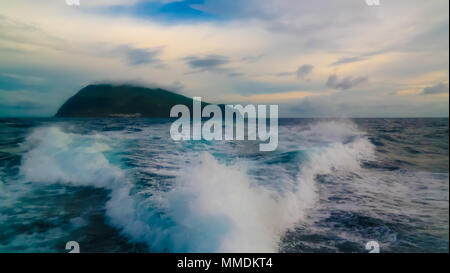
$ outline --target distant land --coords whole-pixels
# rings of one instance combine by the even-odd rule
[[[168,118],[170,115],[170,110],[174,105],[181,104],[186,105],[192,113],[192,99],[179,94],[158,88],[150,88],[128,85],[96,84],[94,85],[89,85],[83,88],[70,98],[60,107],[55,116],[58,117],[122,117],[126,118],[141,117],[155,117]],[[202,101],[202,107],[208,104]],[[222,109],[225,105],[219,105]]]

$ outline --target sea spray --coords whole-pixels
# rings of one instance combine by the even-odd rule
[[[133,242],[146,242],[150,251],[191,252],[277,252],[280,238],[286,230],[295,226],[315,205],[319,194],[315,182],[316,175],[330,172],[336,169],[346,169],[351,170],[359,168],[360,161],[373,155],[373,147],[362,134],[355,134],[353,126],[349,126],[325,145],[318,147],[299,147],[307,157],[301,164],[295,180],[272,182],[292,184],[292,187],[282,187],[281,191],[260,183],[249,174],[249,167],[245,164],[221,163],[209,152],[197,152],[197,160],[184,165],[182,161],[171,190],[162,192],[151,188],[147,190],[153,193],[145,198],[134,191],[135,183],[129,173],[119,165],[115,165],[106,154],[110,148],[108,144],[110,138],[101,134],[83,135],[65,132],[57,127],[40,127],[27,137],[28,152],[24,154],[19,172],[26,181],[49,183],[60,183],[78,186],[91,186],[110,190],[110,199],[105,205],[109,223],[117,228]],[[327,128],[338,126],[334,123],[312,125],[298,132],[297,137],[305,138],[309,135],[314,135],[312,141],[326,135]],[[352,142],[348,140],[348,135],[353,136]]]

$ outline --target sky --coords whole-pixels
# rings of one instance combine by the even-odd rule
[[[129,83],[164,88],[190,97],[199,96],[205,101],[216,103],[245,104],[278,104],[280,117],[449,117],[449,0],[381,0],[379,6],[369,5],[363,0],[164,0],[79,0],[80,5],[68,5],[66,0],[15,0],[0,2],[0,116],[52,116],[62,103],[84,86],[94,83]]]

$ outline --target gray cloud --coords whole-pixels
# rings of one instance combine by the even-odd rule
[[[175,91],[179,91],[185,87],[185,86],[182,82],[178,81],[174,81],[169,87],[168,89],[171,90]]]
[[[327,28],[331,24],[336,27],[336,22],[339,22],[339,26],[346,25],[351,25],[355,22],[360,23],[369,22],[373,20],[374,16],[370,9],[365,8],[364,3],[357,1],[332,1],[324,0],[310,1],[288,0],[277,1],[269,0],[251,0],[241,1],[219,0],[206,0],[202,2],[204,3],[191,5],[192,8],[211,14],[230,19],[255,18],[259,19],[265,22],[267,29],[274,32],[313,33],[317,33],[318,29]],[[335,20],[343,15],[347,15],[344,20]],[[353,11],[356,9],[360,10],[356,15]]]
[[[363,61],[369,59],[369,58],[383,53],[388,52],[387,48],[386,50],[382,50],[370,52],[362,54],[355,56],[342,58],[330,64],[330,66],[336,66],[338,65],[351,63]]]
[[[304,79],[313,71],[314,67],[315,66],[308,64],[306,64],[301,66],[294,72],[281,72],[273,74],[272,75],[279,77],[292,76],[296,75],[298,79]]]
[[[313,65],[306,64],[299,67],[296,73],[298,78],[301,79],[303,79],[312,72],[314,67]]]
[[[24,110],[25,109],[34,110],[39,109],[45,106],[41,104],[31,101],[20,101],[13,104],[6,105],[9,107],[13,107],[15,108]]]
[[[244,73],[236,72],[232,72],[227,75],[230,77],[239,77],[244,76]]]
[[[225,56],[217,55],[213,55],[199,56],[190,56],[183,58],[183,59],[190,68],[194,69],[193,73],[206,71],[219,72],[229,72],[229,68],[223,67],[230,62],[229,58]]]
[[[422,92],[422,94],[427,95],[433,94],[437,94],[448,93],[449,91],[449,86],[448,84],[441,83],[428,87],[424,88]]]
[[[0,69],[0,85],[3,90],[11,90],[31,88],[31,87],[36,88],[45,88],[44,85],[47,80],[39,76],[23,74],[21,73],[9,73],[7,72],[3,73]]]
[[[163,67],[164,65],[158,57],[161,52],[161,48],[152,49],[148,48],[137,48],[127,45],[122,45],[115,48],[112,52],[113,54],[118,55],[129,65],[135,66],[138,65],[151,64],[155,65],[159,67]]]
[[[293,100],[279,105],[279,115],[285,117],[415,117],[448,117],[449,106],[448,100],[442,99],[437,101],[425,100],[418,104],[417,97],[413,96],[391,96],[386,93],[373,96],[375,89],[369,91],[353,92],[350,97],[348,92],[336,92],[330,95],[307,97],[301,100]]]
[[[121,45],[113,47],[106,43],[96,43],[69,41],[60,37],[52,35],[43,29],[31,24],[22,22],[11,18],[0,15],[0,28],[8,29],[8,33],[2,34],[2,38],[12,41],[51,49],[59,51],[70,52],[77,54],[87,54],[95,56],[100,56],[117,58],[121,58],[123,62],[129,65],[141,65],[151,63],[156,66],[163,67],[164,65],[158,57],[162,48],[137,48],[130,45]],[[29,52],[20,48],[14,49],[5,49],[14,53]],[[1,47],[0,51],[6,50]]]
[[[329,75],[328,79],[326,83],[326,86],[330,88],[337,89],[345,90],[350,89],[356,86],[366,82],[368,81],[368,77],[358,77],[354,78],[350,76],[345,77],[339,80],[338,76],[334,74],[333,75]]]
[[[281,77],[288,76],[292,76],[296,73],[294,72],[281,72],[273,74],[274,76]]]
[[[31,116],[29,115],[48,116],[54,114],[55,108],[61,104],[65,97],[64,92],[56,92],[53,90],[49,91],[29,90],[4,90],[0,88],[0,116]],[[59,91],[64,90],[64,87],[58,90]]]
[[[244,62],[250,63],[254,63],[258,61],[265,56],[265,54],[261,54],[259,55],[255,55],[247,56],[241,59]]]

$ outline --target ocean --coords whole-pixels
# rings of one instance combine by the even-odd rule
[[[377,241],[381,252],[449,252],[449,118],[434,119],[279,119],[279,147],[273,152],[260,152],[257,141],[173,141],[169,135],[170,119],[108,119],[2,118],[0,122],[0,252],[65,252],[66,241],[77,241],[81,252],[366,252],[366,242]]]

